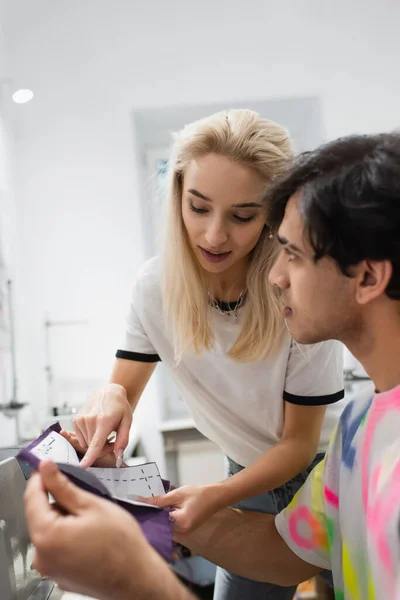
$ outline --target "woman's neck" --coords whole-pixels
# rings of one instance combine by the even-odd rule
[[[246,260],[246,264],[241,265],[237,265],[220,274],[210,275],[209,282],[209,293],[216,300],[228,302],[235,302],[246,287],[247,277],[247,268],[248,264]]]

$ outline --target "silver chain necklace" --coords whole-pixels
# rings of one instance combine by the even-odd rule
[[[212,293],[208,292],[209,302],[210,306],[218,311],[222,315],[225,317],[229,317],[233,316],[236,320],[238,317],[238,312],[242,306],[246,298],[247,292],[245,288],[240,294],[237,301],[231,304],[236,304],[232,310],[225,310],[221,309],[220,304],[211,294]],[[228,301],[224,304],[230,304]]]

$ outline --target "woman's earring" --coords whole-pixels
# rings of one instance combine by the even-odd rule
[[[271,239],[274,237],[272,230],[272,229],[271,227],[269,233],[268,238]]]

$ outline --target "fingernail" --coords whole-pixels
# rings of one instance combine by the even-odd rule
[[[116,467],[119,468],[120,468],[123,461],[124,451],[123,449],[119,449],[117,458],[116,463]]]

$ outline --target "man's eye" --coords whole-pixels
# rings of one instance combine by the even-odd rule
[[[283,250],[286,255],[288,259],[288,261],[293,261],[296,257],[296,255],[291,252],[288,248],[283,248]]]

